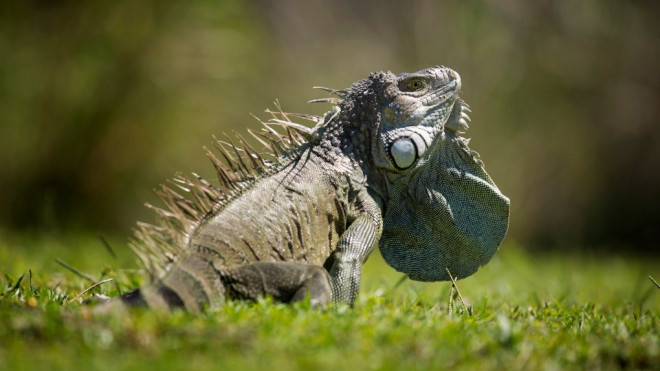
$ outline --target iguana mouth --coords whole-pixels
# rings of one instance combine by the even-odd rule
[[[426,105],[434,106],[437,105],[441,105],[450,99],[454,98],[458,93],[461,89],[462,85],[461,80],[459,75],[452,70],[447,71],[443,72],[443,80],[448,81],[441,86],[441,87],[430,94],[428,100],[423,103]]]
[[[457,93],[460,89],[460,80],[454,80],[452,81],[436,91],[434,94],[435,95],[445,94],[450,91],[454,91],[454,93]]]

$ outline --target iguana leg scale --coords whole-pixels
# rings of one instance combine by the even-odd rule
[[[333,295],[334,302],[344,302],[352,305],[356,299],[360,286],[362,265],[373,250],[381,234],[381,230],[379,222],[374,221],[371,216],[365,213],[352,223],[349,227],[342,235],[337,245],[337,251],[333,254],[334,262],[330,270],[330,276],[332,281]]]
[[[289,303],[303,300],[309,295],[312,306],[322,306],[328,304],[332,299],[332,294],[330,278],[326,270],[322,267],[305,263],[287,262],[257,262],[236,267],[223,269],[220,273],[223,282],[231,299],[254,300],[260,297],[269,296],[280,302]]]

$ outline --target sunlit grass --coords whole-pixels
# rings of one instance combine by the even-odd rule
[[[306,303],[290,306],[264,300],[257,303],[231,302],[216,311],[195,316],[180,312],[169,315],[143,309],[102,317],[92,315],[88,307],[79,303],[97,293],[113,296],[138,284],[139,278],[135,271],[117,268],[132,265],[130,254],[116,240],[110,243],[119,258],[113,258],[97,237],[82,234],[61,238],[5,238],[0,246],[0,369],[87,367],[95,369],[137,368],[162,369],[198,368],[257,369],[442,369],[450,367],[524,369],[553,368],[654,368],[660,363],[658,332],[658,289],[647,276],[660,276],[658,260],[608,256],[572,256],[558,253],[530,255],[512,244],[503,246],[492,262],[472,277],[459,281],[460,299],[456,292],[450,297],[451,283],[421,283],[401,279],[402,275],[389,268],[377,255],[365,267],[362,293],[354,309],[343,306],[312,310]],[[113,279],[74,300],[70,300],[93,284],[54,262],[57,257],[94,280]]]

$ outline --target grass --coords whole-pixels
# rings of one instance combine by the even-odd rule
[[[343,306],[312,310],[307,303],[287,306],[265,300],[255,303],[233,302],[216,311],[196,316],[181,312],[166,315],[143,309],[102,317],[93,316],[81,301],[94,293],[113,296],[136,286],[140,280],[134,269],[130,252],[116,248],[110,253],[96,237],[82,235],[57,238],[4,236],[0,240],[0,370],[84,368],[99,369],[327,369],[507,369],[657,369],[660,364],[658,307],[660,290],[647,276],[660,277],[660,265],[657,257],[647,259],[559,253],[531,255],[511,243],[504,245],[491,263],[471,277],[457,282],[458,292],[448,283],[420,283],[404,280],[376,255],[365,266],[362,293],[354,308]],[[95,281],[113,278],[75,299]],[[77,274],[55,262],[55,257],[81,272]],[[122,246],[116,241],[110,241],[110,246]]]

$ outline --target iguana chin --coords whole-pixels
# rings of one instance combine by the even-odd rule
[[[377,245],[387,263],[415,280],[430,281],[449,280],[448,273],[464,279],[490,260],[507,232],[509,203],[486,173],[477,153],[467,148],[468,140],[460,136],[468,127],[467,105],[458,97],[462,79],[451,69],[438,66],[411,73],[375,72],[344,90],[325,89],[336,97],[322,100],[336,105],[322,117],[269,111],[273,117],[262,132],[249,132],[269,149],[267,154],[259,154],[239,136],[237,145],[218,141],[218,155],[206,150],[218,173],[218,187],[197,176],[177,176],[173,182],[180,190],[164,185],[159,192],[166,208],[151,207],[159,214],[159,225],[139,223],[132,246],[153,276],[152,282],[119,297],[121,303],[167,309],[182,308],[194,312],[221,305],[227,298],[252,300],[267,295],[277,301],[294,302],[309,296],[313,306],[336,302],[354,303],[359,290],[362,265]],[[317,122],[312,128],[290,121],[296,117]]]

